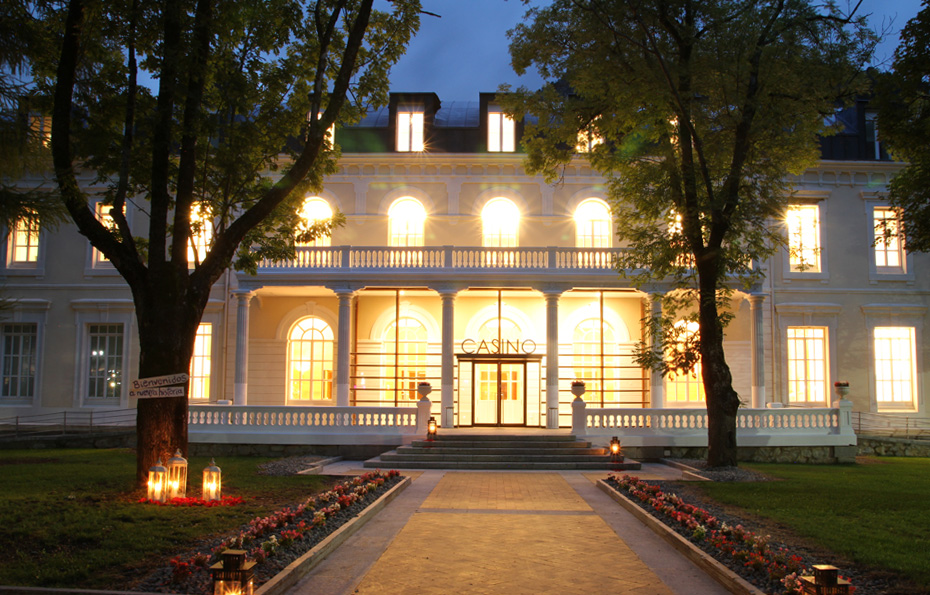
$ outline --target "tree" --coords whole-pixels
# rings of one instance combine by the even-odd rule
[[[70,0],[65,11],[46,15],[47,26],[63,32],[56,58],[36,61],[32,73],[53,99],[51,146],[57,183],[65,206],[80,231],[108,259],[129,285],[134,303],[140,343],[139,377],[150,377],[188,372],[195,334],[213,284],[232,263],[251,270],[262,257],[282,258],[292,254],[302,191],[320,185],[323,175],[333,170],[337,152],[325,138],[333,124],[357,121],[370,104],[386,103],[389,67],[399,58],[418,25],[419,0],[392,0],[389,11],[373,11],[373,0],[235,0],[164,0],[159,2]],[[137,480],[141,483],[154,460],[187,448],[187,398],[141,399],[138,404]],[[95,197],[77,185],[75,169],[91,168],[108,191]],[[128,225],[126,204],[144,198],[147,202],[148,225]],[[188,243],[208,228],[213,242],[188,260]],[[327,231],[331,223],[307,227],[297,238],[305,241]],[[104,224],[94,211],[99,199],[113,224]],[[139,82],[147,75],[158,83],[154,94]]]
[[[661,356],[650,361],[661,369],[689,369],[697,359],[692,349],[679,347],[698,344],[708,415],[708,463],[712,466],[736,465],[736,416],[740,404],[723,351],[725,302],[735,281],[753,282],[761,272],[753,262],[765,258],[783,241],[780,226],[791,190],[788,174],[801,172],[819,160],[818,135],[825,132],[823,121],[858,77],[859,65],[868,58],[874,39],[862,22],[841,14],[832,3],[819,8],[804,0],[555,0],[550,6],[529,10],[527,21],[510,32],[513,67],[520,74],[534,65],[545,80],[554,81],[537,92],[519,88],[505,103],[512,114],[534,113],[540,123],[527,126],[524,142],[529,170],[556,179],[560,168],[571,161],[580,144],[591,164],[607,178],[620,241],[629,247],[617,266],[640,289],[650,283],[670,289],[665,295],[666,316],[663,322],[654,321],[663,351],[676,356],[670,366]],[[690,317],[699,323],[698,335],[688,338],[670,317],[686,305],[695,309]]]
[[[922,9],[901,31],[899,45],[895,52],[892,71],[877,76],[875,104],[879,107],[878,126],[880,138],[895,158],[908,163],[890,182],[890,203],[899,209],[907,251],[930,252],[930,147],[927,142],[930,132],[930,3],[924,0]]]

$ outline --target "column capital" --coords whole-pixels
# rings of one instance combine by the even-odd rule
[[[761,305],[764,300],[767,296],[767,294],[761,293],[750,293],[747,297],[751,307],[753,309]]]
[[[230,294],[235,297],[239,300],[249,300],[255,296],[255,291],[251,289],[238,288],[230,291]]]
[[[335,293],[337,297],[341,298],[346,297],[350,298],[354,296],[361,287],[354,284],[339,284],[337,285],[327,285],[326,287]]]
[[[466,288],[462,285],[447,283],[429,284],[429,288],[436,292],[444,299],[451,298],[453,299]]]
[[[562,295],[571,288],[561,284],[545,284],[536,289],[542,293],[547,301],[553,299],[558,300]]]

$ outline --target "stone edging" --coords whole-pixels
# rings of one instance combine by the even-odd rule
[[[399,495],[412,481],[410,477],[406,477],[358,515],[343,525],[310,550],[294,561],[255,591],[255,595],[282,595],[292,587],[346,540],[360,529],[391,501]]]
[[[682,471],[682,477],[684,480],[699,481],[709,481],[711,480],[699,474],[698,470],[683,463],[667,459],[660,459],[659,463]]]
[[[599,480],[597,484],[599,488],[643,523],[729,591],[737,595],[765,595],[763,591],[754,586],[708,554],[658,520],[611,486],[604,480]]]

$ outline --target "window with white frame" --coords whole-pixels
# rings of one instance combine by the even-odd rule
[[[299,232],[305,231],[317,222],[329,220],[333,217],[333,210],[329,204],[325,199],[318,197],[308,197],[304,202],[298,214],[301,220]],[[298,242],[297,247],[329,247],[331,244],[331,235],[322,235],[309,242]]]
[[[188,261],[191,266],[202,261],[206,256],[212,243],[213,228],[211,215],[204,207],[199,204],[192,205],[190,218],[191,230],[191,236],[188,243]]]
[[[488,152],[515,152],[515,123],[513,119],[502,112],[498,106],[489,106],[488,119]]]
[[[482,241],[484,247],[507,248],[517,246],[520,217],[519,209],[510,199],[499,197],[491,200],[485,205],[482,211]]]
[[[101,402],[113,401],[118,402],[122,393],[124,334],[124,326],[121,322],[113,324],[89,324],[87,330],[88,349],[87,390],[86,396],[90,401]]]
[[[35,395],[38,358],[38,325],[34,323],[6,323],[0,325],[0,380],[0,401],[31,400]]]
[[[666,377],[665,390],[666,402],[671,405],[685,405],[702,403],[706,400],[702,378],[702,368],[699,360],[692,368],[690,372],[672,372]],[[693,321],[680,321],[675,324],[682,336],[688,338],[697,334],[699,329],[698,323]],[[686,348],[686,341],[682,340],[672,349],[681,350]]]
[[[388,212],[389,220],[389,245],[394,247],[424,246],[424,228],[426,213],[422,204],[417,200],[411,197],[404,197],[396,200],[391,206]]]
[[[791,272],[819,273],[822,271],[821,258],[820,210],[818,204],[793,204],[788,207],[786,221],[788,236],[789,268]]]
[[[874,207],[873,212],[873,220],[874,236],[873,249],[876,272],[897,274],[905,272],[905,256],[900,234],[900,227],[898,215],[895,209],[888,207]]]
[[[609,248],[611,244],[611,219],[609,207],[603,200],[592,198],[583,201],[576,210],[574,216],[576,227],[576,247],[583,248]]]
[[[299,320],[292,328],[288,337],[288,398],[292,401],[305,401],[332,400],[332,392],[334,349],[334,334],[330,325],[320,318],[311,316]]]
[[[9,235],[8,254],[8,263],[10,267],[23,266],[33,266],[38,264],[39,258],[40,224],[37,217],[20,218]]]
[[[827,327],[794,327],[788,326],[787,331],[788,395],[790,404],[826,404],[828,392],[827,385]]]
[[[408,316],[402,316],[387,328],[383,337],[385,356],[385,368],[386,384],[385,399],[397,403],[415,401],[420,398],[416,390],[418,383],[426,380],[427,338],[427,330],[419,320]]]
[[[420,152],[424,151],[424,114],[421,107],[402,107],[398,109],[396,116],[396,150],[399,152]]]
[[[877,160],[881,160],[881,144],[879,135],[877,113],[875,112],[867,112],[865,116],[865,132],[867,148],[869,157]]]
[[[879,408],[892,408],[911,409],[915,408],[917,389],[916,358],[916,335],[914,327],[875,326],[873,331],[874,343],[873,347],[875,362],[875,382],[876,398]]]
[[[213,328],[212,323],[200,323],[195,336],[194,348],[190,364],[190,381],[189,400],[196,400],[209,401],[211,394],[212,332]]]
[[[97,202],[95,206],[95,213],[98,220],[108,229],[112,230],[116,228],[115,222],[110,214],[111,205],[106,205],[102,202]],[[97,249],[92,247],[93,257],[93,267],[104,266],[111,266],[109,260]]]

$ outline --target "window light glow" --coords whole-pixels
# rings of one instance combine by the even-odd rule
[[[894,209],[886,207],[878,207],[873,210],[874,244],[875,267],[881,272],[904,272],[904,257],[903,244],[900,240],[899,235],[900,229],[898,215]]]
[[[819,206],[815,204],[800,205],[796,204],[789,206],[786,219],[788,234],[789,264],[791,272],[804,272],[817,273],[821,272],[821,247],[819,213]]]
[[[396,247],[424,246],[424,227],[426,216],[425,209],[419,201],[411,197],[403,197],[395,201],[391,206],[388,212],[389,220],[389,246]]]
[[[19,219],[16,223],[15,228],[10,235],[10,250],[12,263],[37,263],[39,254],[40,224],[36,217]]]
[[[502,112],[493,110],[497,109],[492,107],[488,114],[488,152],[515,152],[515,124],[514,120]]]
[[[815,403],[826,404],[828,392],[826,379],[827,375],[827,360],[826,327],[787,327],[787,350],[789,403]]]
[[[483,236],[483,247],[516,247],[520,218],[520,211],[512,201],[506,198],[498,197],[489,201],[482,210]]]
[[[384,398],[387,401],[407,402],[420,400],[416,389],[419,382],[426,381],[427,330],[419,320],[408,316],[402,316],[386,329],[383,339],[385,354],[385,373],[386,378]]]
[[[200,323],[195,336],[194,351],[192,355],[190,366],[190,383],[189,400],[210,400],[212,340],[212,323]]]
[[[305,317],[294,325],[289,335],[288,346],[288,399],[299,401],[316,400],[332,400],[334,337],[331,327],[324,320],[314,317]]]
[[[191,222],[191,237],[188,243],[188,260],[189,264],[201,263],[206,256],[212,241],[213,230],[210,215],[198,205],[194,205],[191,209],[190,224]]]
[[[701,363],[697,362],[689,373],[671,373],[666,380],[666,402],[674,404],[704,403],[705,396],[702,378],[702,370]],[[684,335],[695,335],[699,330],[698,322],[691,321],[679,321],[674,325],[683,331]],[[684,349],[684,344],[679,344],[675,349]]]
[[[874,327],[874,346],[876,389],[876,399],[879,406],[903,408],[912,408],[915,402],[916,388],[916,343],[914,327]]]
[[[574,216],[576,227],[576,246],[582,248],[609,248],[611,244],[611,218],[609,208],[603,200],[591,198],[582,202],[576,210]]]
[[[299,231],[304,231],[316,222],[330,219],[334,216],[332,209],[327,201],[319,197],[308,197],[304,202],[298,214],[301,219],[301,226]],[[298,242],[296,246],[303,247],[327,247],[331,245],[331,237],[328,235],[322,235],[309,242]]]
[[[424,115],[422,111],[397,111],[397,152],[424,152]]]

